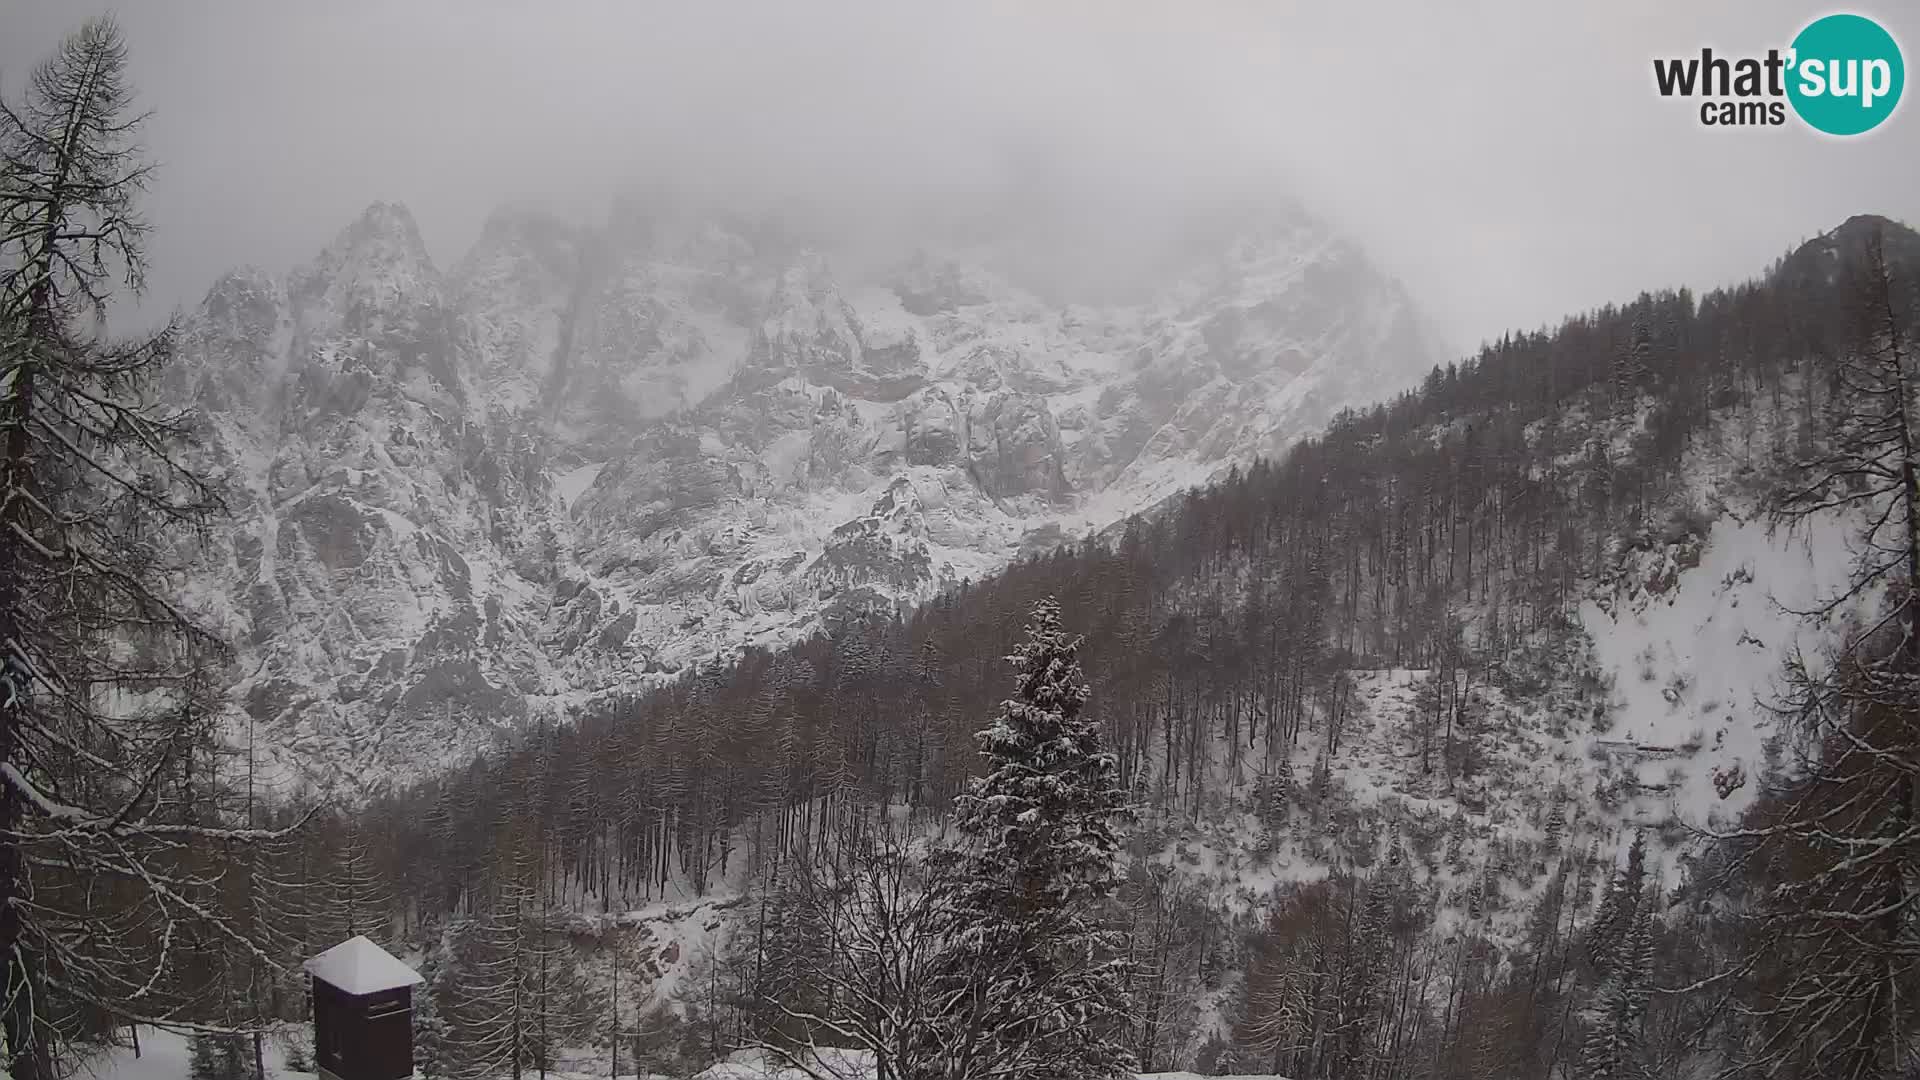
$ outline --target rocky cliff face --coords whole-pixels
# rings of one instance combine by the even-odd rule
[[[363,782],[440,765],[533,718],[561,719],[596,694],[628,689],[746,645],[775,645],[842,615],[920,601],[959,579],[991,572],[1026,546],[1102,526],[1224,468],[1309,433],[1336,411],[1412,383],[1436,358],[1412,305],[1352,247],[1305,215],[1281,215],[1188,265],[1151,298],[1099,308],[1044,300],[993,269],[992,250],[930,251],[856,281],[835,276],[832,253],[724,219],[656,220],[629,213],[589,232],[531,212],[501,211],[451,272],[432,264],[404,207],[374,205],[311,264],[283,277],[241,269],[216,284],[185,330],[171,391],[200,409],[239,521],[208,553],[194,599],[244,647],[239,700],[289,764],[320,783]]]

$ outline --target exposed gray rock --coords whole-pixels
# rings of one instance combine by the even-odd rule
[[[970,436],[967,449],[971,473],[986,494],[998,498],[1035,493],[1055,502],[1067,494],[1060,433],[1044,398],[1032,394],[1005,392],[989,396],[969,421]]]
[[[1094,308],[1043,300],[976,260],[932,252],[853,283],[785,231],[725,217],[688,218],[628,203],[606,229],[583,229],[525,209],[498,212],[451,274],[436,269],[404,207],[376,204],[312,262],[283,277],[242,269],[218,281],[184,329],[166,392],[203,410],[208,471],[226,483],[241,520],[206,551],[194,597],[246,652],[235,703],[280,742],[293,769],[327,757],[349,764],[321,781],[348,784],[436,767],[536,715],[560,720],[596,694],[632,689],[748,643],[774,644],[856,612],[891,610],[1168,495],[1182,485],[1311,431],[1342,406],[1376,398],[1423,375],[1433,351],[1406,298],[1325,228],[1295,214],[1175,273],[1152,299]]]

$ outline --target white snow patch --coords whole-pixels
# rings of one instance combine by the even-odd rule
[[[1753,799],[1755,782],[1722,799],[1710,780],[1714,768],[1739,767],[1755,779],[1774,717],[1766,706],[1779,698],[1782,663],[1795,647],[1817,656],[1833,626],[1810,625],[1799,615],[1842,589],[1853,559],[1849,543],[1850,521],[1834,515],[1813,519],[1803,533],[1770,532],[1765,522],[1728,515],[1715,520],[1697,566],[1680,574],[1674,588],[1614,605],[1612,615],[1592,600],[1581,605],[1581,616],[1602,667],[1614,676],[1616,727],[1598,742],[1630,745],[1641,785],[1673,785],[1664,793],[1671,810],[1684,822],[1704,826],[1713,814],[1736,815]]]
[[[420,530],[418,526],[408,518],[388,508],[361,503],[356,500],[355,504],[358,508],[375,513],[385,520],[388,526],[397,537],[410,537]]]
[[[554,484],[566,508],[570,510],[579,497],[590,487],[595,479],[605,467],[606,462],[588,464],[572,469],[558,475],[554,480]]]
[[[137,1031],[138,1057],[131,1045],[110,1047],[98,1056],[80,1062],[75,1075],[86,1080],[185,1080],[189,1075],[190,1044],[186,1035],[142,1025]],[[268,1080],[313,1080],[316,1074],[292,1069],[287,1066],[288,1049],[302,1045],[311,1058],[312,1038],[310,1027],[304,1024],[285,1024],[263,1036],[262,1055]]]

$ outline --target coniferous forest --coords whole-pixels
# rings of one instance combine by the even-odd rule
[[[520,728],[464,767],[351,804],[274,787],[259,775],[252,733],[217,724],[232,655],[168,594],[182,555],[224,512],[219,487],[194,469],[197,420],[154,392],[172,353],[169,328],[131,342],[104,334],[92,313],[141,281],[143,162],[119,31],[103,20],[78,31],[0,116],[0,642],[0,950],[6,958],[4,1063],[15,1080],[63,1078],[142,1024],[192,1030],[195,1078],[264,1076],[263,1037],[309,1011],[300,960],[361,934],[415,964],[415,1063],[432,1080],[576,1072],[583,1047],[611,1074],[693,1075],[743,1048],[814,1076],[854,1051],[884,1080],[1104,1077],[1171,1070],[1309,1078],[1900,1077],[1916,1067],[1920,599],[1920,235],[1867,215],[1793,249],[1749,283],[1701,294],[1666,288],[1492,342],[1385,404],[1343,413],[1322,433],[1094,535],[1068,539],[909,611],[838,619],[792,647],[710,660],[645,693],[600,697],[569,723]],[[1581,607],[1661,592],[1734,517],[1790,535],[1838,519],[1852,537],[1845,587],[1822,601],[1823,648],[1779,670],[1765,762],[1713,781],[1752,800],[1708,820],[1624,819],[1622,786],[1542,790],[1529,749],[1543,736],[1623,740]],[[662,957],[648,927],[664,918],[702,923],[698,955]],[[1397,677],[1411,705],[1388,714],[1369,690]]]

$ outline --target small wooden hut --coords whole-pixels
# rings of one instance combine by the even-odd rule
[[[411,988],[424,980],[418,973],[364,936],[354,936],[303,964],[311,979],[316,1062],[321,1080],[406,1080],[413,1075]]]

